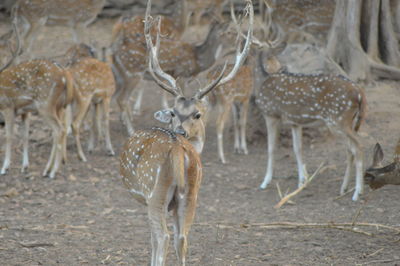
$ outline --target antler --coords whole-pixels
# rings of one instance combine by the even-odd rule
[[[238,43],[235,64],[231,72],[220,81],[219,85],[226,83],[234,77],[241,66],[245,60],[250,50],[250,47],[252,42],[253,34],[254,16],[254,12],[252,2],[251,0],[247,0],[247,4],[245,10],[248,15],[249,13],[249,27],[248,32],[246,38],[246,42],[243,48],[243,52],[240,52],[240,42]]]
[[[8,62],[2,67],[0,69],[0,73],[4,70],[9,67],[18,55],[19,55],[21,46],[20,45],[20,38],[19,33],[17,27],[17,23],[16,18],[15,18],[12,24],[13,32],[15,32],[16,38],[16,47],[15,51],[13,51],[11,45],[9,41],[8,40],[8,45],[12,55]]]
[[[236,58],[235,63],[230,73],[224,77],[223,76],[226,68],[227,62],[225,64],[219,76],[213,82],[197,92],[195,96],[200,99],[203,97],[218,85],[221,85],[231,80],[236,74],[242,65],[246,58],[249,52],[252,41],[253,35],[254,13],[252,2],[251,0],[246,0],[247,4],[245,10],[249,17],[249,27],[248,32],[246,37],[246,42],[241,52],[241,48],[240,41],[238,43],[236,50]],[[237,40],[240,40],[239,35]]]
[[[282,28],[278,25],[272,23],[272,13],[273,9],[268,2],[264,0],[264,4],[266,5],[267,9],[265,21],[261,21],[261,27],[263,34],[263,36],[268,39],[265,42],[260,40],[254,36],[252,38],[252,43],[256,45],[261,48],[264,47],[274,48],[281,44],[283,37],[283,32]],[[244,38],[246,38],[242,32],[239,24],[236,18],[232,0],[231,1],[231,12],[230,10],[232,20],[237,32]],[[274,40],[269,40],[268,37],[271,37],[271,33],[273,29],[276,31]]]
[[[153,21],[153,19],[150,14],[151,6],[151,0],[148,0],[145,17],[144,31],[147,47],[149,51],[149,71],[158,85],[163,89],[175,96],[182,95],[181,91],[178,87],[176,81],[173,77],[162,70],[158,61],[158,57],[160,41],[160,31],[161,21],[162,20],[158,19],[157,33],[156,42],[156,46],[154,47],[150,31]],[[162,81],[161,79],[168,81],[169,85]]]

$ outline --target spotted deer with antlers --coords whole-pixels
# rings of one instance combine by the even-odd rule
[[[352,199],[356,202],[363,189],[363,154],[361,145],[356,134],[365,116],[366,102],[363,88],[343,76],[337,75],[319,74],[311,75],[282,72],[273,74],[269,74],[263,67],[263,53],[260,53],[258,67],[261,71],[264,81],[256,95],[256,102],[266,121],[268,132],[268,155],[267,172],[260,188],[264,190],[271,181],[273,174],[274,155],[277,138],[279,124],[283,121],[291,125],[294,152],[296,156],[300,186],[304,183],[307,175],[302,155],[302,128],[311,126],[318,127],[325,124],[332,132],[337,132],[346,139],[347,149],[347,166],[340,192],[342,195],[346,191],[354,165],[356,169],[356,186]]]
[[[11,155],[12,137],[14,133],[13,127],[15,118],[15,115],[21,115],[23,120],[23,154],[22,173],[29,167],[28,147],[29,129],[29,121],[28,117],[30,112],[37,112],[52,129],[53,141],[52,147],[49,159],[43,173],[44,176],[54,177],[60,165],[63,154],[62,145],[65,133],[65,127],[62,121],[62,117],[65,107],[71,102],[73,94],[73,83],[72,78],[68,71],[53,62],[46,60],[34,60],[21,63],[17,65],[8,67],[19,53],[15,51],[14,55],[6,65],[0,72],[0,111],[3,115],[5,122],[6,139],[5,144],[5,158],[1,169],[0,174],[4,174],[8,171],[11,161]],[[16,49],[19,52],[19,41]]]
[[[250,25],[247,35],[248,39],[242,51],[238,51],[235,64],[230,73],[224,76],[225,66],[215,80],[190,97],[184,96],[175,79],[161,68],[158,58],[160,39],[158,34],[155,47],[150,32],[150,11],[151,1],[149,1],[146,12],[145,32],[146,40],[149,50],[149,70],[155,80],[160,87],[175,97],[175,103],[173,108],[156,112],[155,117],[162,122],[169,124],[169,129],[157,128],[136,131],[124,146],[120,160],[120,172],[125,185],[136,199],[148,206],[148,213],[151,230],[152,252],[151,266],[165,265],[169,242],[169,235],[166,220],[167,211],[172,211],[174,230],[174,243],[180,266],[185,264],[185,256],[187,248],[187,236],[194,218],[198,192],[202,176],[202,169],[200,157],[203,148],[205,137],[205,131],[203,119],[207,106],[204,97],[219,84],[226,83],[234,77],[248,54],[253,26],[253,11],[251,1],[246,1],[249,14]]]
[[[373,162],[371,166],[367,169],[364,178],[365,182],[373,189],[378,189],[385,185],[400,185],[400,139],[399,139],[396,146],[395,151],[393,162],[385,166],[383,166],[382,162],[384,158],[384,154],[381,147],[379,143],[375,145],[373,153]]]
[[[167,74],[183,78],[190,78],[207,69],[213,65],[215,61],[215,56],[219,43],[219,36],[226,25],[216,21],[211,24],[210,29],[205,40],[202,44],[196,45],[188,43],[176,38],[162,38],[159,54],[161,66]],[[128,101],[130,96],[135,89],[143,89],[137,87],[147,70],[147,50],[145,45],[141,41],[137,41],[138,37],[142,36],[141,32],[129,35],[139,36],[135,38],[123,38],[119,45],[111,46],[113,69],[116,76],[118,87],[116,94],[117,102],[122,111],[121,117],[126,125],[129,134],[133,134],[132,115]],[[135,104],[136,112],[141,104]],[[162,105],[167,106],[165,97]],[[140,96],[136,102],[140,101]]]
[[[22,41],[25,52],[30,55],[32,46],[36,38],[40,28],[46,24],[49,25],[62,25],[71,27],[73,39],[75,43],[83,42],[84,30],[90,23],[94,21],[102,9],[106,1],[104,0],[40,0],[18,0],[13,9],[13,17],[18,17],[23,23],[23,39]]]

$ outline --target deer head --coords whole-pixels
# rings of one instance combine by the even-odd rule
[[[400,185],[400,164],[397,152],[395,158],[393,162],[385,166],[383,166],[382,162],[384,158],[384,154],[381,147],[379,143],[377,143],[374,148],[373,155],[373,162],[371,166],[366,171],[364,178],[365,182],[373,189],[377,189],[387,184]],[[397,147],[399,148],[399,143]]]
[[[245,44],[242,50],[238,41],[235,65],[229,73],[224,76],[227,63],[224,66],[218,77],[209,84],[204,87],[199,89],[193,96],[188,97],[183,95],[182,90],[177,83],[176,79],[162,70],[158,60],[158,56],[160,41],[160,21],[158,18],[158,27],[155,47],[150,32],[151,26],[155,21],[150,16],[151,0],[149,0],[147,5],[144,30],[145,34],[146,42],[149,52],[149,71],[158,85],[163,89],[171,94],[175,97],[175,103],[173,108],[159,111],[155,113],[155,118],[160,121],[168,124],[173,131],[186,137],[194,146],[197,152],[201,153],[204,143],[205,133],[203,117],[207,109],[207,104],[204,97],[218,85],[224,84],[233,78],[243,63],[250,49],[252,35],[253,33],[253,20],[254,14],[251,0],[247,0],[246,10],[249,15],[249,27]]]

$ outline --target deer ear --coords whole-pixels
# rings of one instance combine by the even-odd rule
[[[163,109],[165,110],[161,110],[154,113],[154,118],[159,121],[163,123],[167,123],[168,124],[170,123],[172,119],[171,110],[169,109]]]
[[[382,165],[382,163],[384,156],[383,151],[379,143],[376,143],[375,148],[374,146],[373,157],[373,166],[374,168],[383,166]]]

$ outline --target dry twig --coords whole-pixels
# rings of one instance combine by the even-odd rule
[[[299,193],[305,188],[307,187],[307,186],[322,169],[324,163],[321,163],[320,165],[314,173],[308,178],[307,179],[303,185],[299,187],[294,191],[283,198],[273,207],[276,209],[278,209],[290,200],[290,198],[291,198]]]

